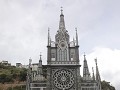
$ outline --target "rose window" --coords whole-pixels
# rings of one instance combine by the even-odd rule
[[[74,83],[74,77],[72,73],[73,72],[71,72],[68,70],[61,69],[63,70],[59,70],[56,72],[55,73],[53,76],[53,81],[55,86],[60,89],[68,89],[72,87]]]

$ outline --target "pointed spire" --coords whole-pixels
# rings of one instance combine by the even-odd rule
[[[42,67],[42,60],[41,56],[42,56],[40,51],[40,56],[39,63],[38,67]]]
[[[101,90],[101,80],[98,68],[97,62],[97,58],[95,59],[96,69],[96,80],[98,84],[98,90]]]
[[[96,57],[95,61],[96,67],[97,65],[97,59]]]
[[[30,81],[32,79],[31,75],[32,73],[32,69],[31,65],[33,64],[31,64],[32,60],[30,56],[29,63],[29,67],[28,72]]]
[[[50,32],[49,34],[50,28],[48,26],[48,46],[50,46]]]
[[[77,28],[75,28],[76,32],[76,46],[78,46],[78,39]]]
[[[73,36],[73,46],[75,46],[75,40]]]
[[[40,51],[40,57],[38,67],[38,74],[42,74],[42,60],[41,56],[42,56]]]
[[[30,56],[29,63],[29,67],[30,69],[31,65],[32,60]]]
[[[64,30],[65,28],[65,24],[64,19],[63,10],[61,6],[61,13],[60,17],[59,28],[60,30]]]
[[[101,82],[101,80],[98,68],[97,62],[97,58],[95,59],[96,69],[96,80],[99,81],[100,80]]]
[[[95,59],[96,71],[96,80],[98,80],[98,71],[97,62],[97,58]]]
[[[49,42],[50,40],[50,47],[51,45],[51,36]]]
[[[90,75],[88,66],[85,53],[84,54],[84,59],[83,72],[83,76],[84,80],[90,80]]]
[[[92,75],[93,80],[95,80],[94,69],[92,66],[93,77]]]

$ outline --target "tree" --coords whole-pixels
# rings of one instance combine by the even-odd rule
[[[24,70],[20,71],[20,81],[26,81],[27,71],[26,69],[22,69]]]
[[[102,90],[115,90],[115,86],[114,88],[111,84],[110,86],[110,82],[108,82],[104,80],[104,81],[101,82]]]
[[[4,84],[6,81],[6,76],[8,75],[4,74],[1,74],[0,77],[0,82]]]
[[[13,82],[13,78],[12,75],[1,74],[0,77],[0,83],[4,83],[3,84],[6,82]]]

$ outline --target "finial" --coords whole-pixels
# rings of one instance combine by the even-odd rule
[[[76,32],[76,46],[78,46],[78,39],[77,28],[75,28]]]
[[[48,26],[48,47],[50,44],[50,33],[49,35],[50,28]]]
[[[40,51],[40,60],[42,60],[41,57],[42,56]]]
[[[77,28],[75,28],[75,29],[77,33]]]
[[[82,56],[84,56],[84,60],[86,60],[86,56],[84,51],[84,55]]]
[[[86,56],[84,51],[84,58]]]
[[[95,62],[97,66],[97,58],[95,58]]]
[[[61,16],[63,13],[63,7],[61,7]]]
[[[29,63],[29,67],[30,69],[31,65],[32,60],[30,56]]]

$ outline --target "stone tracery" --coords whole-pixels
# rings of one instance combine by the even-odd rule
[[[73,72],[71,72],[68,70],[63,69],[61,70],[56,71],[54,75],[53,76],[53,82],[55,86],[56,87],[60,89],[64,89],[62,88],[67,89],[68,89],[72,87],[74,83],[74,77],[72,73]]]

